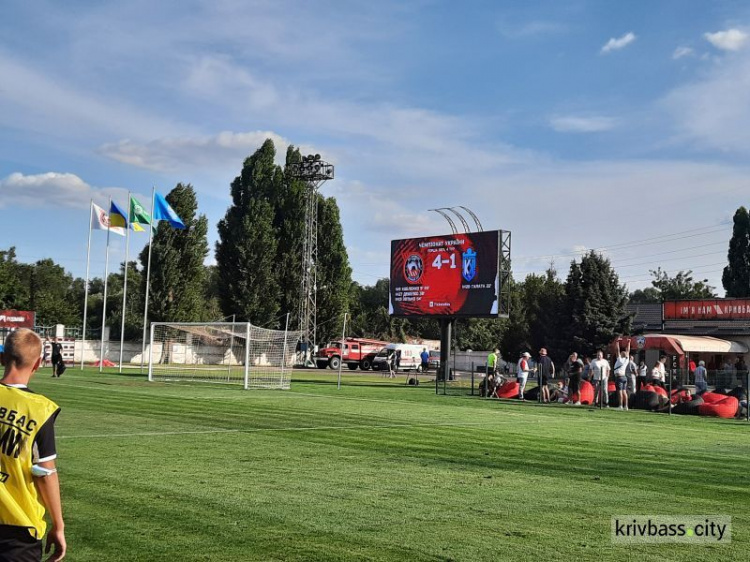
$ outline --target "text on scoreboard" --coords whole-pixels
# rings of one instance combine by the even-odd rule
[[[500,283],[499,267],[500,257],[500,231],[481,232],[457,234],[391,241],[390,302],[389,311],[392,316],[429,316],[490,317],[498,315],[498,298]]]

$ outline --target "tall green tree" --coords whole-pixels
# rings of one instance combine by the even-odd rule
[[[17,256],[15,247],[10,247],[9,249],[0,251],[0,308],[11,309],[26,309],[29,298],[28,284],[22,281],[22,277],[23,265],[17,261]]]
[[[277,264],[276,271],[279,290],[279,313],[289,313],[294,320],[299,308],[303,266],[303,242],[305,234],[306,185],[289,173],[289,166],[301,161],[301,155],[298,149],[290,145],[287,149],[283,180],[277,187],[273,202],[275,211],[273,224],[277,232]]]
[[[331,322],[326,320],[341,317],[348,308],[349,291],[351,286],[351,269],[349,265],[348,256],[344,242],[339,210],[336,199],[319,196],[318,203],[318,230],[317,301],[318,331],[317,338],[319,342],[335,338],[337,322]]]
[[[675,276],[669,276],[667,272],[659,268],[650,272],[653,277],[652,285],[659,293],[661,301],[671,300],[690,299],[717,298],[712,286],[708,285],[708,280],[706,279],[699,281],[694,280],[692,274],[692,270],[680,271]]]
[[[175,229],[165,223],[159,225],[153,238],[152,245],[149,308],[149,321],[193,322],[206,320],[205,295],[206,272],[204,261],[209,251],[207,237],[208,222],[204,215],[197,215],[197,201],[195,191],[191,185],[178,183],[174,189],[166,196],[166,200],[185,224],[186,229]],[[143,267],[147,267],[148,259],[148,246],[140,253],[140,260]],[[146,276],[142,277],[142,284],[145,295]]]
[[[632,319],[626,310],[628,295],[626,287],[620,283],[617,275],[608,259],[592,251],[581,258],[581,263],[573,261],[565,285],[565,300],[563,322],[567,328],[565,333],[569,351],[576,351],[580,353],[591,353],[608,345],[617,336],[629,333]]]
[[[275,147],[269,138],[254,154],[245,160],[242,171],[231,184],[232,204],[218,225],[219,239],[216,245],[216,258],[219,275],[218,284],[220,305],[225,315],[236,314],[238,319],[269,327],[278,327],[280,289],[278,284],[277,265],[278,232],[274,225],[276,196],[274,192],[283,182],[283,171],[274,163]]]
[[[49,325],[58,324],[73,325],[81,323],[79,317],[82,312],[72,307],[68,299],[73,285],[73,276],[65,271],[63,267],[57,264],[51,259],[45,259],[37,262],[33,265],[26,268],[28,275],[28,308],[36,312],[36,324],[41,325]]]
[[[733,220],[733,233],[729,243],[728,256],[728,264],[724,269],[722,277],[722,284],[726,292],[726,297],[742,298],[750,296],[750,212],[743,206],[736,210]]]

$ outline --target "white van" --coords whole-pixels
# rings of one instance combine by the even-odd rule
[[[386,362],[389,355],[399,350],[401,355],[398,368],[400,371],[421,370],[421,353],[426,346],[413,344],[389,343],[374,357],[372,365],[373,370],[388,370]]]

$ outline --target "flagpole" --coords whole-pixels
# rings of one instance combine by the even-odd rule
[[[112,204],[111,203],[111,198],[110,196],[109,205],[107,231],[107,238],[105,260],[104,292],[104,296],[102,314],[102,325],[100,349],[99,372],[103,372],[104,348],[104,340],[106,320],[107,297],[108,283],[108,272],[109,250],[109,246],[111,230],[111,222],[110,217]]]
[[[143,371],[145,353],[147,326],[150,284],[150,272],[152,249],[154,215],[155,197],[155,187],[152,186],[152,195],[151,218],[149,226],[149,247],[147,267],[147,273],[145,295],[144,317],[143,326],[143,337],[141,361],[141,374]]]
[[[130,192],[128,192],[128,215],[126,219],[126,249],[124,271],[123,294],[122,311],[121,334],[119,361],[119,373],[122,373],[123,352],[126,311],[126,300],[127,290],[128,270],[129,248],[130,216]]]
[[[93,220],[93,199],[90,200],[90,214],[88,238],[87,249],[86,272],[85,290],[82,337],[81,360],[81,371],[84,366],[84,358],[86,341],[87,310],[89,286],[90,262],[91,237],[93,226],[92,224]]]

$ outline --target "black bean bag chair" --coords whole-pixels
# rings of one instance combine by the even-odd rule
[[[731,390],[728,394],[729,396],[733,396],[739,400],[747,400],[747,393],[746,391],[743,387],[739,386]]]
[[[698,407],[704,403],[703,399],[699,396],[695,395],[690,401],[686,401],[680,402],[675,405],[672,410],[673,413],[683,415],[699,415]]]
[[[655,392],[641,390],[632,395],[632,402],[628,407],[632,409],[639,409],[651,411],[655,411],[659,409],[660,405],[660,395]]]
[[[528,401],[537,401],[539,400],[540,388],[538,387],[534,387],[524,392],[524,399]]]

